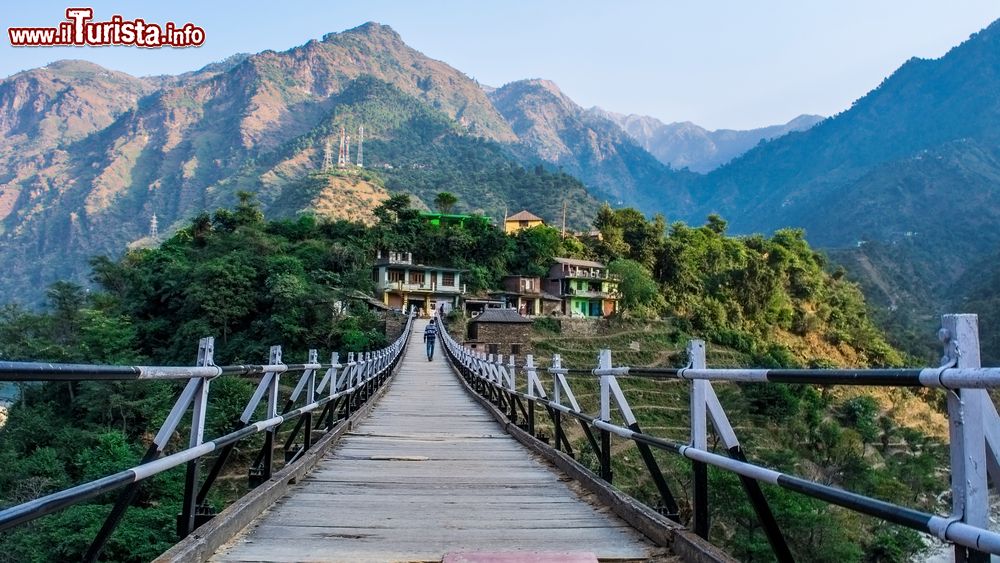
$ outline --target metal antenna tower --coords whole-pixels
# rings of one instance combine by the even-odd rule
[[[347,163],[346,153],[346,136],[345,131],[343,125],[340,130],[340,144],[338,158],[338,168],[344,168]]]
[[[325,143],[323,160],[322,169],[324,171],[328,171],[332,169],[332,141],[328,138]]]
[[[364,128],[363,124],[359,126],[358,133],[357,167],[363,168],[363,148],[364,132]]]

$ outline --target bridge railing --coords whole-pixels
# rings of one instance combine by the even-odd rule
[[[376,351],[347,354],[346,362],[334,351],[328,364],[319,363],[317,350],[310,350],[307,363],[283,364],[281,346],[271,346],[267,365],[214,365],[214,338],[200,339],[196,366],[132,366],[11,362],[0,362],[0,381],[28,382],[188,380],[139,465],[99,479],[74,486],[0,511],[0,532],[111,491],[120,490],[116,502],[86,554],[85,561],[95,561],[136,495],[141,481],[186,464],[184,500],[177,524],[177,534],[183,538],[214,515],[204,501],[237,443],[260,433],[264,433],[264,444],[249,468],[249,481],[251,488],[270,479],[274,470],[275,440],[283,423],[295,420],[296,425],[287,438],[283,448],[285,464],[292,463],[313,445],[314,432],[328,433],[345,420],[380,388],[401,358],[411,331],[414,316],[411,312],[401,334],[389,345]],[[206,441],[204,435],[212,379],[224,375],[261,377],[232,432]],[[175,432],[188,415],[190,419],[188,447],[168,455],[164,454]],[[299,374],[295,387],[282,403],[280,380],[282,374]],[[201,458],[218,452],[204,481],[199,478]],[[253,419],[263,404],[265,409],[263,418]]]
[[[444,329],[441,334],[449,357],[473,389],[499,407],[514,425],[522,416],[524,429],[535,437],[535,405],[544,409],[552,420],[554,448],[575,456],[564,428],[564,417],[576,420],[599,462],[600,478],[612,482],[612,435],[634,442],[660,495],[665,516],[680,522],[678,505],[651,451],[655,449],[682,456],[692,461],[692,528],[700,537],[709,538],[707,466],[713,466],[737,474],[778,561],[795,560],[758,483],[763,482],[932,535],[955,544],[957,561],[989,561],[987,554],[1000,554],[1000,535],[989,530],[988,477],[1000,484],[1000,416],[987,390],[1000,388],[1000,368],[980,367],[977,315],[944,315],[939,336],[944,346],[944,356],[939,367],[908,369],[713,369],[706,366],[705,342],[692,339],[687,346],[688,366],[681,368],[637,368],[613,365],[610,350],[601,350],[597,366],[591,369],[571,369],[563,366],[559,355],[554,355],[547,371],[551,376],[551,396],[544,387],[531,354],[519,365],[512,356],[485,354],[462,346]],[[787,474],[749,462],[711,382],[715,381],[800,384],[923,387],[947,391],[950,445],[952,512],[947,516],[936,515]],[[690,382],[690,441],[682,443],[643,432],[618,381],[620,375],[670,379]],[[589,413],[583,411],[567,378],[569,374],[594,376],[600,383],[599,412]],[[724,447],[725,456],[708,449],[709,420]],[[624,425],[611,420],[614,406]]]

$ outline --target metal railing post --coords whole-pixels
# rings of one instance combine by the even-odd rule
[[[327,407],[326,424],[328,430],[332,429],[335,422],[337,406],[337,401],[334,397],[339,390],[338,370],[342,367],[339,363],[339,353],[333,352],[331,355],[331,367],[327,375],[330,378],[328,382],[330,402]]]
[[[601,478],[611,484],[613,476],[611,465],[611,432],[601,427],[600,432],[601,445],[599,454]],[[599,419],[607,424],[611,424],[610,400],[611,402],[610,374],[606,375],[602,372],[600,376],[600,410]],[[599,355],[599,369],[608,370],[612,369],[611,349],[601,349]]]
[[[565,440],[562,425],[562,411],[558,409],[552,408],[550,410],[553,421],[555,440],[555,449],[561,452],[561,442]],[[561,405],[561,388],[558,374],[553,374],[553,389],[552,402]],[[552,357],[552,368],[557,369],[561,369],[561,356],[555,353]],[[529,380],[529,388],[533,382]]]
[[[351,415],[355,391],[352,391],[355,385],[357,365],[354,352],[349,352],[346,366],[344,374],[346,394],[343,399],[343,417],[348,419]]]
[[[197,527],[197,495],[200,459],[193,459],[187,463],[182,511],[178,523],[178,537],[185,537]],[[188,447],[193,448],[202,444],[204,437],[204,431],[210,380],[203,378],[198,380],[198,387],[193,400],[191,426]],[[196,366],[201,367],[214,365],[214,338],[208,337],[200,339]]]
[[[517,393],[516,382],[516,362],[515,357],[512,353],[508,358],[508,377],[507,381],[508,387],[508,393],[507,395],[509,404],[510,416],[511,423],[517,424],[517,414],[516,407],[518,399],[516,393]]]
[[[262,472],[261,479],[265,481],[271,478],[273,471],[273,454],[274,442],[277,431],[277,427],[272,427],[265,433],[265,440]],[[267,392],[267,413],[266,418],[273,418],[278,416],[279,373],[273,372]],[[269,365],[276,365],[282,363],[282,352],[280,344],[270,347],[269,356]]]
[[[707,464],[699,461],[692,461],[693,477],[693,531],[699,536],[708,539],[710,529],[708,499],[708,481]],[[690,407],[691,411],[691,444],[695,448],[707,451],[707,388],[711,382],[701,379],[691,381]],[[693,369],[706,369],[707,365],[704,340],[693,340],[688,343],[687,352],[690,365]]]
[[[536,385],[538,384],[536,367],[535,367],[532,354],[527,354],[525,366],[527,383],[527,394],[528,398],[526,422],[527,430],[533,437],[535,433],[535,417],[534,415],[535,409]]]
[[[303,426],[304,435],[303,438],[303,451],[310,449],[312,442],[312,411],[303,414],[304,421]],[[305,403],[308,404],[315,402],[316,388],[316,380],[315,369],[311,369],[306,386],[306,396]],[[318,364],[318,350],[314,349],[310,349],[308,355],[308,364]]]
[[[984,428],[985,400],[989,400],[986,394],[974,389],[959,389],[946,392],[949,417],[952,503],[952,518],[977,528],[988,529],[988,504],[986,441]],[[942,328],[939,335],[944,345],[944,364],[952,364],[958,368],[981,368],[977,314],[951,314],[942,316]],[[955,545],[955,563],[988,563],[990,557],[986,554],[963,546]]]

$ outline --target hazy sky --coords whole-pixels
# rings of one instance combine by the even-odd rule
[[[0,77],[63,58],[83,59],[136,75],[173,74],[195,69],[238,52],[286,49],[372,20],[393,26],[411,46],[464,72],[485,84],[498,86],[522,78],[549,78],[582,106],[598,105],[615,112],[649,114],[666,122],[688,120],[710,128],[748,128],[786,121],[801,113],[833,114],[845,109],[910,57],[936,58],[1000,16],[999,0],[965,0],[695,1],[427,1],[251,1],[177,0],[166,2],[57,2],[37,0],[0,5]],[[114,14],[156,22],[194,23],[206,29],[207,42],[200,48],[150,50],[131,47],[11,48],[6,31],[9,26],[56,26],[70,6],[94,7],[96,20],[108,20]]]

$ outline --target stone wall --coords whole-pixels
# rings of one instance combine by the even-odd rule
[[[382,312],[387,342],[393,342],[401,334],[405,326],[407,317],[401,313],[393,311],[388,311],[383,313]]]
[[[506,356],[513,354],[521,358],[528,354],[533,353],[531,346],[531,339],[532,323],[491,323],[483,322],[477,323],[477,338],[466,341],[466,345],[478,352],[497,353]]]
[[[597,336],[601,334],[609,328],[609,321],[605,319],[598,319],[562,317],[558,319],[561,328],[560,333],[567,336]]]

